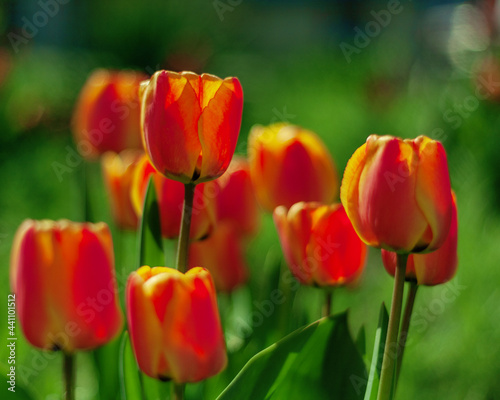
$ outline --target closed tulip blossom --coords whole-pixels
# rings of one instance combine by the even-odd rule
[[[138,163],[134,173],[131,192],[132,200],[136,213],[140,216],[142,215],[142,210],[148,182],[151,176],[156,192],[158,200],[162,235],[164,238],[173,239],[178,237],[180,232],[182,208],[185,187],[182,183],[165,177],[156,171],[149,161],[145,154]],[[192,210],[193,215],[190,230],[190,236],[191,240],[196,240],[208,236],[212,230],[215,220],[215,206],[205,183],[196,185]]]
[[[128,278],[126,293],[128,325],[134,353],[140,369],[149,376],[161,380],[171,379],[177,384],[200,381],[218,373],[225,367],[227,360],[224,338],[218,311],[214,284],[208,271],[199,267],[191,269],[184,274],[172,268],[142,266]]]
[[[246,236],[252,236],[258,231],[260,220],[260,212],[255,195],[251,180],[248,163],[243,157],[234,157],[227,171],[219,178],[211,182],[217,213],[217,221],[220,223],[228,221],[234,224],[237,231]]]
[[[444,243],[449,231],[452,212],[451,188],[445,151],[442,144],[422,135],[413,140],[386,136],[371,135],[363,146],[358,148],[347,164],[344,174],[341,190],[341,200],[356,231],[363,241],[371,246],[401,253],[426,252],[437,249]]]
[[[138,218],[137,213],[132,203],[131,190],[135,169],[143,154],[142,150],[126,150],[119,154],[111,152],[105,153],[101,159],[103,178],[107,191],[110,202],[111,212],[116,225],[121,229],[136,230],[138,226]]]
[[[190,244],[188,266],[193,267],[200,265],[209,270],[213,278],[217,292],[231,292],[246,282],[248,277],[248,269],[245,261],[244,252],[244,243],[243,238],[236,225],[230,221],[218,222],[216,227],[211,235],[207,239]]]
[[[440,248],[430,253],[424,254],[409,254],[406,272],[406,280],[415,282],[419,285],[423,285],[432,286],[445,283],[451,279],[455,274],[458,262],[457,253],[457,240],[458,228],[456,199],[453,194],[453,207],[451,225],[447,238]],[[396,265],[396,254],[382,249],[382,258],[384,266],[389,273],[394,276]]]
[[[289,208],[294,204],[301,201],[316,201],[326,203],[332,202],[338,195],[338,176],[331,156],[320,138],[314,133],[300,127],[284,123],[277,123],[266,127],[260,126],[253,127],[250,133],[248,148],[251,176],[255,187],[257,199],[264,209],[271,212],[278,206],[282,205]]]
[[[54,221],[45,220],[39,221],[25,220],[17,232],[13,244],[11,262],[11,285],[17,301],[17,313],[23,333],[30,344],[41,349],[50,350],[62,349],[67,355],[79,350],[89,350],[105,344],[115,337],[120,331],[122,324],[122,314],[119,307],[116,282],[114,274],[114,258],[111,234],[106,224],[77,223],[66,220]]]
[[[113,71],[98,69],[91,74],[81,91],[74,111],[72,127],[74,137],[78,150],[83,157],[90,160],[95,159],[107,151],[112,151],[118,153],[126,149],[136,148],[141,150],[142,144],[140,126],[140,104],[138,90],[141,82],[148,77],[142,73],[129,71]]]
[[[177,73],[163,70],[155,73],[142,89],[142,111],[141,122],[145,149],[153,165],[160,173],[169,178],[186,184],[203,182],[217,178],[225,172],[234,153],[240,129],[243,103],[243,92],[238,79],[233,77],[222,79],[209,74],[198,75],[191,72]]]
[[[294,205],[288,210],[283,206],[277,207],[274,212],[274,218],[285,258],[292,273],[301,284],[321,286],[337,286],[349,284],[359,277],[364,267],[366,256],[366,246],[359,238],[353,228],[341,204],[324,205],[313,202],[308,203],[300,202]]]

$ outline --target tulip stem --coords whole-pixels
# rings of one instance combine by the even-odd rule
[[[184,389],[185,385],[183,384],[178,384],[173,382],[172,385],[172,400],[183,400],[184,396]]]
[[[322,315],[323,317],[327,317],[332,314],[331,313],[332,294],[333,294],[331,290],[326,290],[325,302],[323,306],[323,310]]]
[[[380,380],[377,400],[389,400],[393,398],[395,378],[394,380],[395,367],[397,358],[398,334],[401,316],[402,303],[404,288],[405,277],[408,254],[397,254],[397,267],[395,273],[394,287],[385,346],[384,354],[382,364]]]
[[[194,195],[196,184],[189,183],[185,185],[185,191],[181,222],[180,230],[176,263],[176,267],[180,272],[184,273],[187,268],[189,244],[190,230]]]
[[[74,371],[74,356],[71,354],[63,353],[63,371],[65,386],[65,400],[74,400],[74,378],[75,380]]]
[[[411,317],[416,296],[419,285],[413,281],[409,285],[409,290],[406,301],[401,330],[398,342],[398,354],[396,366],[396,386],[398,381],[400,373],[404,351],[408,335]]]

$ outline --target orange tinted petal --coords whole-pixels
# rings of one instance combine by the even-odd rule
[[[420,208],[430,227],[432,235],[424,244],[427,250],[433,250],[441,246],[448,235],[452,212],[452,203],[450,181],[445,151],[440,143],[425,137],[421,136],[414,141],[419,147],[419,157],[420,161],[417,172],[416,200]]]
[[[411,145],[396,138],[371,136],[367,142],[366,164],[361,174],[359,185],[359,204],[358,204],[360,224],[373,232],[376,245],[391,250],[404,250],[411,252],[419,243],[420,239],[427,228],[427,222],[416,202],[415,195],[415,189],[417,182],[417,172],[415,167],[418,163],[417,155]],[[362,238],[362,233],[358,232]]]
[[[240,129],[243,104],[243,94],[241,86],[237,78],[228,78],[218,81],[203,74],[201,78],[203,85],[202,106],[203,110],[198,123],[198,133],[202,148],[202,164],[199,181],[203,181],[213,179],[221,175],[228,167],[235,150]]]
[[[185,76],[167,71],[159,71],[154,74],[144,92],[142,106],[142,115],[141,120],[146,150],[155,168],[166,176],[186,183],[190,182],[195,170],[197,159],[202,149],[198,133],[198,121],[201,111],[196,93]]]

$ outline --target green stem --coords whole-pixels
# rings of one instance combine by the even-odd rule
[[[63,371],[65,386],[65,400],[74,400],[74,379],[75,381],[74,372],[74,356],[71,354],[63,353]]]
[[[191,183],[185,185],[185,195],[182,213],[180,230],[176,263],[176,267],[180,272],[184,273],[187,268],[189,244],[189,241],[191,222],[194,194],[196,185]]]
[[[412,281],[409,285],[409,291],[407,297],[400,334],[398,342],[398,354],[396,366],[396,386],[398,381],[400,373],[404,351],[408,335],[410,322],[414,304],[417,292],[418,286],[417,282]]]
[[[387,335],[382,365],[378,395],[377,400],[389,400],[392,398],[395,367],[397,356],[397,343],[401,314],[406,268],[408,254],[397,254],[397,267],[395,273],[394,287],[390,312]]]
[[[331,315],[331,311],[332,295],[332,291],[331,289],[327,289],[326,291],[325,302],[323,306],[322,316],[325,317]]]
[[[183,384],[179,384],[172,382],[172,397],[171,395],[172,400],[183,400],[184,398],[184,389],[185,385]]]

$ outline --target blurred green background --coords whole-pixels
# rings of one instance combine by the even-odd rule
[[[448,153],[452,183],[457,195],[459,218],[459,265],[456,277],[446,285],[421,289],[415,305],[413,323],[398,392],[399,399],[500,399],[500,159],[499,155],[500,68],[498,64],[498,8],[495,1],[472,2],[275,1],[240,0],[192,1],[72,0],[4,1],[0,7],[0,261],[5,270],[0,275],[0,322],[0,338],[7,335],[7,302],[10,249],[14,233],[24,218],[81,220],[83,215],[80,165],[58,180],[53,162],[65,163],[69,146],[74,149],[69,124],[75,100],[90,71],[97,67],[134,69],[150,74],[159,69],[190,70],[240,78],[245,97],[243,119],[237,153],[246,153],[246,137],[252,125],[287,121],[317,132],[329,147],[341,174],[350,155],[373,133],[412,138],[422,134],[441,140]],[[235,294],[228,339],[229,351],[235,354],[227,371],[204,388],[195,385],[187,395],[193,399],[204,389],[206,398],[214,398],[254,353],[277,340],[281,335],[320,317],[322,294],[318,289],[302,287],[288,294],[286,304],[275,309],[278,316],[290,311],[293,320],[285,325],[273,314],[251,333],[246,324],[253,310],[278,286],[282,256],[272,219],[265,215],[261,232],[248,249],[251,284]],[[353,336],[365,324],[370,355],[381,301],[390,304],[393,280],[382,267],[379,250],[371,249],[364,276],[356,289],[340,289],[335,292],[333,309],[337,312],[348,309]],[[48,359],[19,338],[16,365],[27,367],[22,375],[18,369],[17,384],[37,399],[58,399],[61,392],[60,355]],[[78,356],[77,399],[99,399],[98,378],[90,353]],[[97,164],[91,167],[90,178],[95,189],[91,200],[95,218],[111,223]],[[117,255],[117,266],[122,272],[135,269],[134,236],[114,233],[121,253]],[[5,379],[7,348],[0,347],[1,381]],[[111,389],[100,398],[119,398],[119,394]],[[5,389],[0,398],[11,395]]]

